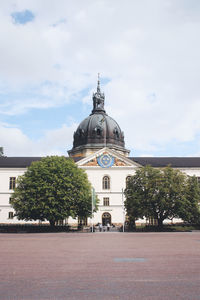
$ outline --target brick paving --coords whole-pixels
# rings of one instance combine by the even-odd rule
[[[189,300],[200,299],[200,232],[172,233],[118,233],[107,232],[103,233],[78,233],[0,234],[0,299],[6,300],[59,299],[85,299],[89,300],[102,299],[106,300],[119,299],[165,299],[185,299]]]

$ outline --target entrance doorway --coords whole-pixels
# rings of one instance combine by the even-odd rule
[[[106,212],[102,214],[102,225],[105,226],[109,223],[111,226],[111,217],[110,213]]]

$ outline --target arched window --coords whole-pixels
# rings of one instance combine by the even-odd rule
[[[104,176],[103,178],[102,185],[103,189],[110,189],[110,180],[109,176]]]
[[[107,212],[106,212],[102,214],[102,224],[103,226],[107,226],[108,222],[111,226],[112,223],[111,222],[111,214]]]
[[[128,182],[131,178],[131,177],[130,175],[126,177],[126,187]]]

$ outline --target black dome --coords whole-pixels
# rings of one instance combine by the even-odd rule
[[[101,93],[99,80],[98,79],[97,92],[93,94],[93,109],[91,114],[85,119],[81,122],[74,134],[73,148],[69,152],[69,156],[80,155],[82,151],[82,155],[84,150],[98,150],[104,147],[106,147],[117,150],[126,154],[130,152],[125,149],[124,136],[123,132],[121,131],[120,127],[116,121],[106,114],[104,107],[104,100],[105,98],[103,93]]]
[[[102,148],[102,147],[114,145],[121,147],[124,147],[124,135],[119,126],[117,122],[105,113],[101,112],[96,112],[91,114],[91,115],[81,122],[74,134],[74,138],[73,149],[82,145],[86,145],[90,146],[95,145]]]

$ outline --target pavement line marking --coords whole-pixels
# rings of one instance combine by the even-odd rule
[[[148,259],[145,258],[114,258],[114,262],[144,262]]]

